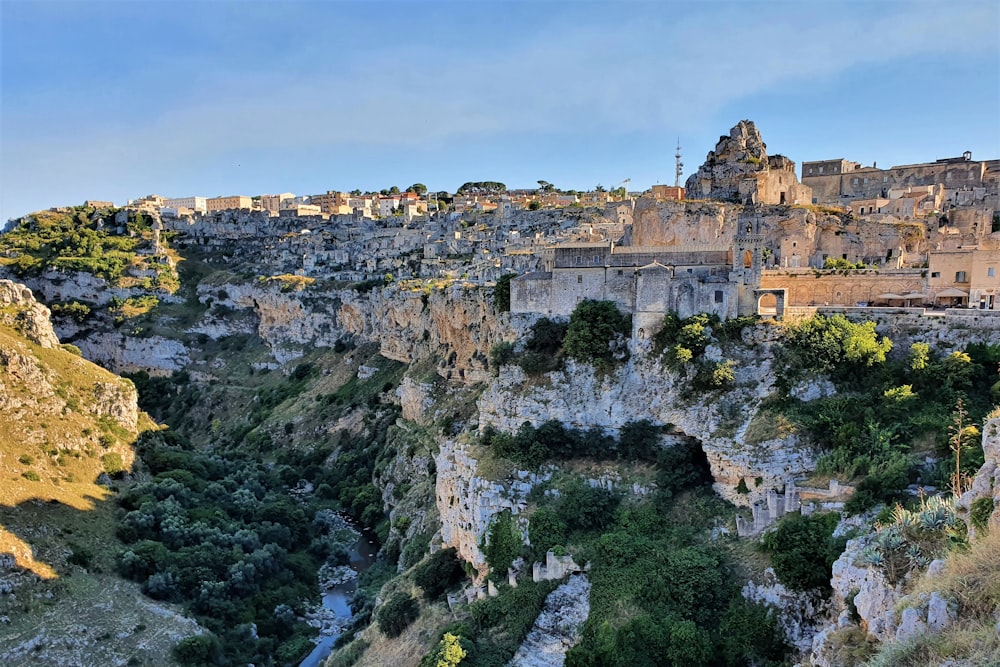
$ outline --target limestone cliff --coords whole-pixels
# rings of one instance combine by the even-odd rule
[[[787,481],[807,474],[814,469],[815,453],[794,434],[773,433],[770,438],[745,438],[761,399],[771,392],[774,380],[767,345],[742,352],[736,364],[736,380],[733,389],[719,393],[701,393],[696,397],[689,397],[684,393],[685,377],[665,368],[652,356],[635,357],[625,366],[606,376],[597,375],[591,366],[567,361],[565,369],[548,374],[546,383],[530,382],[518,366],[504,366],[479,400],[480,423],[493,425],[502,431],[515,431],[525,420],[537,427],[552,418],[574,428],[600,427],[614,433],[627,422],[643,420],[673,425],[676,431],[699,441],[711,466],[715,490],[728,500],[740,505],[750,504],[768,489],[783,487]],[[738,494],[736,488],[743,479],[752,489],[751,494]]]
[[[744,176],[761,172],[767,170],[767,158],[766,147],[753,121],[743,120],[731,129],[730,134],[721,136],[714,150],[709,152],[704,163],[698,169],[686,182],[686,191],[692,198],[733,199],[738,193],[739,180]]]
[[[411,291],[393,285],[364,291],[342,287],[327,291],[317,284],[299,290],[290,290],[270,281],[199,286],[199,297],[203,303],[211,300],[215,307],[190,330],[214,338],[246,330],[242,319],[219,314],[219,309],[249,313],[255,323],[254,330],[267,344],[276,360],[282,362],[296,358],[312,347],[332,347],[345,336],[359,342],[378,341],[382,356],[406,363],[432,358],[438,359],[438,373],[445,378],[471,383],[482,381],[489,377],[487,357],[491,346],[508,335],[504,317],[496,317],[490,291],[456,285],[445,290]]]
[[[494,481],[484,477],[470,446],[446,440],[435,458],[437,470],[436,503],[441,522],[441,540],[443,545],[455,547],[462,559],[470,563],[483,576],[489,569],[480,547],[493,518],[505,510],[509,510],[526,534],[527,522],[524,512],[527,507],[527,495],[535,485],[547,479],[549,474],[536,474],[525,471],[516,471],[503,481]]]

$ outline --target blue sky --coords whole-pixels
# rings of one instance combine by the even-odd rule
[[[512,187],[533,187],[540,178],[563,188],[613,187],[630,177],[632,190],[673,181],[673,151],[679,136],[688,176],[723,133],[743,117],[755,120],[771,153],[783,153],[797,162],[842,157],[880,166],[935,160],[971,150],[975,159],[1000,158],[1000,2],[990,1],[673,2],[228,2],[1,0],[0,220],[51,206],[77,204],[88,198],[121,201],[151,193],[176,196],[371,189],[422,182],[434,190],[453,190],[467,180],[500,180]]]

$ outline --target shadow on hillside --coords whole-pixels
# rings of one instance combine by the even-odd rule
[[[0,576],[7,571],[19,569],[30,572],[42,579],[54,579],[65,574],[75,565],[89,568],[97,560],[106,560],[106,550],[115,543],[115,511],[111,488],[98,484],[96,476],[92,483],[57,483],[27,480],[21,489],[14,489],[17,502],[0,502]],[[34,492],[28,484],[41,487]]]

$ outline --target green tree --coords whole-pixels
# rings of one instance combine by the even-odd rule
[[[426,598],[432,600],[438,599],[444,592],[463,578],[464,570],[458,558],[454,547],[437,551],[423,562],[415,567],[413,573],[414,581],[423,591]]]
[[[671,623],[668,630],[669,645],[665,654],[673,667],[695,667],[712,664],[713,652],[712,638],[705,629],[698,627],[692,620],[684,620]]]
[[[837,514],[803,516],[795,513],[782,519],[777,528],[764,536],[763,544],[770,552],[775,573],[784,584],[796,590],[807,590],[829,587],[832,565],[843,549],[844,541],[831,537],[836,523]]]
[[[422,183],[417,182],[407,188],[407,192],[413,192],[420,196],[422,196],[426,194],[428,190],[427,186]]]
[[[887,353],[892,349],[892,341],[885,337],[877,336],[874,322],[854,323],[840,314],[829,317],[818,315],[790,329],[789,346],[799,354],[799,363],[804,367],[818,373],[827,373],[839,368],[844,371],[844,361],[853,366],[869,367],[885,363]]]
[[[529,539],[535,552],[536,557],[541,557],[554,546],[565,544],[567,528],[566,524],[553,509],[542,507],[535,511],[530,518],[528,531]]]
[[[415,599],[405,592],[395,592],[376,613],[376,621],[381,631],[391,638],[399,636],[419,615],[419,606]]]
[[[520,553],[523,545],[522,538],[510,511],[506,510],[493,518],[487,533],[487,540],[482,549],[491,570],[505,576],[508,569]]]
[[[203,634],[186,638],[177,643],[172,650],[174,659],[182,665],[193,667],[200,667],[221,664],[221,646],[219,640],[212,634]]]
[[[774,614],[766,606],[749,602],[737,595],[731,601],[720,622],[719,629],[726,664],[740,667],[753,665],[763,667],[780,664],[788,650],[784,642]]]
[[[571,315],[563,347],[567,356],[582,362],[590,363],[600,370],[606,370],[610,368],[616,357],[626,353],[625,343],[630,333],[630,319],[621,313],[613,302],[607,301],[584,300],[578,304]]]
[[[498,312],[510,312],[510,281],[518,274],[508,273],[500,276],[497,280],[494,292],[494,306]]]

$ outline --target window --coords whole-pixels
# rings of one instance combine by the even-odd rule
[[[995,271],[994,267],[988,267],[987,272],[987,276],[990,277],[994,277],[995,275]]]
[[[883,183],[888,183],[888,175],[884,175],[886,176],[883,176]]]
[[[931,278],[940,278],[940,272],[932,272],[931,274]]]
[[[967,282],[967,275],[965,271],[957,271],[955,277],[955,282],[959,283],[963,283]]]
[[[622,276],[623,274],[623,270],[618,270],[617,273],[617,275]]]
[[[715,303],[723,303],[723,299],[724,295],[722,290],[715,290],[714,295],[714,299]]]
[[[578,275],[577,278],[577,280],[578,284],[582,284],[582,275]]]
[[[819,168],[819,172],[821,175],[824,171],[824,168],[825,167],[821,166]],[[812,173],[812,170],[810,170],[810,173]]]
[[[858,185],[859,183],[859,179],[856,177],[854,177],[853,180],[853,185]]]

